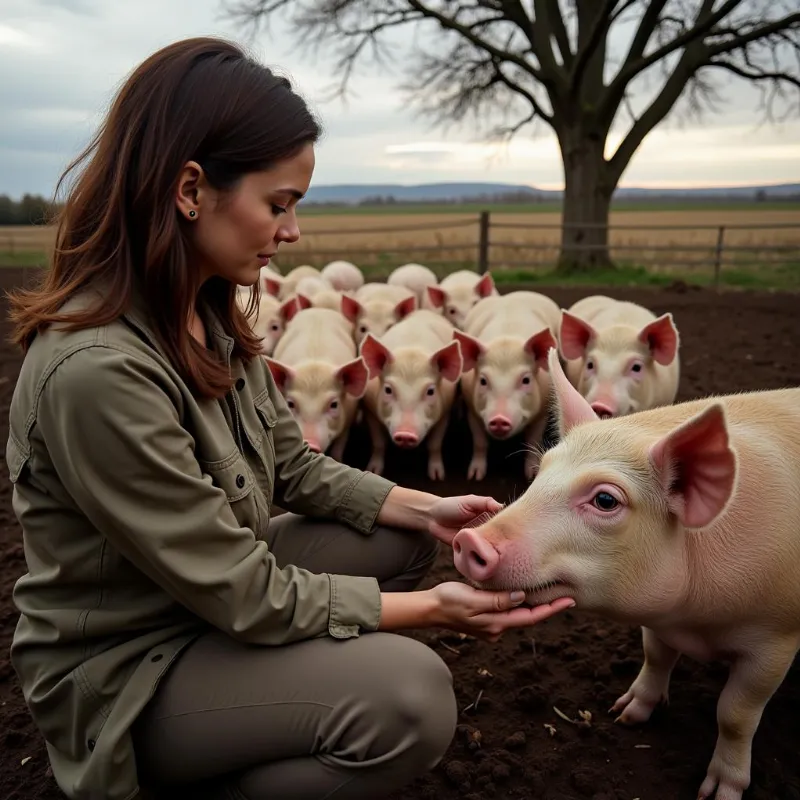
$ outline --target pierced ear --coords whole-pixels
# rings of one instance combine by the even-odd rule
[[[436,308],[442,308],[445,304],[447,299],[446,292],[437,286],[427,286],[426,288],[431,305]]]
[[[454,382],[458,379],[462,372],[463,363],[462,358],[459,341],[455,339],[434,353],[433,353],[430,359],[432,365],[435,367],[442,377],[449,381]]]
[[[484,298],[490,296],[495,290],[495,285],[491,273],[487,272],[482,277],[476,285],[475,290],[479,297]]]
[[[276,384],[281,393],[285,392],[287,385],[294,377],[294,372],[292,368],[277,361],[269,357],[264,357]]]
[[[553,403],[555,407],[560,439],[573,428],[584,423],[600,420],[597,415],[586,400],[568,380],[561,366],[556,348],[550,348],[548,355],[548,371],[551,377],[553,396]]]
[[[369,332],[361,342],[360,353],[369,371],[370,378],[375,378],[380,376],[386,367],[392,362],[393,358],[391,352]]]
[[[567,311],[562,309],[559,335],[561,354],[567,360],[582,358],[585,354],[589,344],[596,336],[596,330],[588,323]]]
[[[485,346],[477,339],[459,330],[453,330],[453,337],[460,345],[462,360],[462,371],[465,373],[475,369],[480,358],[486,351]]]
[[[524,350],[533,360],[535,364],[539,369],[548,370],[548,354],[551,349],[557,349],[557,341],[548,327],[532,336],[527,340],[524,346]]]
[[[360,356],[354,360],[345,364],[338,369],[335,375],[336,380],[340,383],[346,392],[356,398],[362,397],[365,391],[369,378],[369,371],[363,357]]]
[[[639,340],[647,344],[650,349],[653,359],[658,363],[666,366],[672,362],[677,352],[679,343],[679,336],[671,313],[666,313],[643,328],[638,336]]]
[[[716,401],[704,410],[677,427],[650,448],[649,457],[660,478],[670,509],[684,526],[691,528],[702,528],[708,526],[724,511],[733,495],[737,479],[737,456],[730,446],[724,406]]]
[[[184,166],[178,179],[175,202],[179,212],[186,218],[190,220],[196,219],[200,209],[201,199],[201,189],[204,182],[204,173],[202,168],[195,160],[189,160]]]

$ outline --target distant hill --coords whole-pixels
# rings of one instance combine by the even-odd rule
[[[493,199],[497,201],[538,202],[556,201],[562,198],[563,192],[559,190],[544,190],[524,184],[456,182],[452,183],[432,183],[413,185],[391,184],[352,184],[312,185],[305,200],[304,204],[358,204],[395,202],[406,203],[485,201]],[[758,185],[738,187],[714,187],[687,189],[656,189],[631,187],[617,189],[614,199],[699,198],[707,197],[739,199],[752,199],[758,196],[775,199],[793,197],[800,197],[800,183],[775,185]]]

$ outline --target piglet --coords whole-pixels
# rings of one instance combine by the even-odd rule
[[[415,263],[408,263],[393,270],[387,278],[387,285],[402,286],[415,293],[418,308],[429,307],[429,300],[427,290],[427,286],[436,286],[438,282],[436,274],[426,266]]]
[[[359,400],[365,391],[369,375],[363,359],[357,354],[350,325],[339,312],[322,308],[309,308],[295,315],[288,325],[271,358],[266,359],[276,383],[299,425],[310,449],[316,452],[326,452],[330,447],[330,455],[337,460],[342,461],[351,426],[356,414]]]
[[[342,260],[335,260],[327,264],[320,272],[321,277],[325,279],[335,291],[352,293],[358,290],[364,283],[364,276],[360,269],[354,264],[348,261]]]
[[[461,382],[473,444],[473,455],[467,471],[468,479],[481,480],[486,476],[489,438],[505,440],[524,431],[527,450],[524,469],[527,480],[533,479],[538,464],[539,450],[547,421],[550,380],[547,369],[547,352],[557,345],[554,333],[560,314],[559,306],[547,296],[533,292],[521,291],[502,296],[491,296],[479,301],[466,317],[464,331],[455,330],[453,336],[460,342],[464,373]]]
[[[427,286],[428,300],[433,309],[438,309],[456,328],[462,328],[467,314],[480,299],[499,294],[490,273],[481,274],[471,270],[459,270],[449,274],[436,286]]]
[[[345,295],[341,298],[341,310],[344,316],[353,323],[355,341],[359,345],[368,333],[379,339],[395,324],[417,309],[416,297],[412,291],[402,286],[373,282],[364,284],[353,296]]]
[[[294,297],[282,302],[270,294],[261,294],[258,304],[254,309],[250,310],[251,294],[248,286],[247,291],[237,291],[237,302],[245,313],[248,322],[253,332],[262,339],[262,354],[271,355],[284,332],[286,325],[298,312],[310,306],[309,301],[303,297]]]
[[[717,704],[718,739],[697,797],[739,800],[750,782],[751,744],[766,704],[784,679],[800,643],[800,388],[743,393],[684,402],[603,421],[567,379],[553,349],[549,357],[561,441],[543,456],[537,478],[523,495],[481,526],[460,531],[453,541],[456,568],[481,588],[524,590],[531,605],[571,596],[579,609],[643,627],[644,665],[630,687],[612,706],[621,723],[646,722],[657,705],[667,702],[671,672],[682,653],[699,660],[728,659],[732,667]]]
[[[566,374],[572,383],[601,417],[614,417],[673,403],[677,394],[680,374],[679,335],[670,312],[658,317],[646,308],[631,302],[623,302],[601,295],[592,295],[577,302],[567,311],[563,311],[559,337],[561,353],[566,361]]]
[[[396,446],[403,448],[415,448],[427,439],[428,453],[428,475],[432,481],[445,478],[442,447],[462,366],[460,347],[452,338],[453,326],[433,311],[421,309],[414,312],[388,330],[380,340],[368,333],[361,345],[360,352],[369,369],[371,379],[364,397],[365,414],[372,441],[372,455],[366,469],[381,475],[384,466],[386,430]]]

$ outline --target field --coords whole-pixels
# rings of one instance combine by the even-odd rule
[[[724,227],[720,259],[722,284],[743,286],[768,284],[785,288],[800,288],[800,207],[778,204],[764,208],[757,205],[732,208],[677,208],[661,205],[655,210],[619,210],[612,212],[610,239],[614,261],[638,275],[646,266],[649,282],[664,283],[679,278],[706,285],[712,280],[720,227]],[[375,278],[385,277],[393,267],[412,260],[429,265],[441,275],[456,267],[474,267],[477,262],[479,234],[477,206],[433,206],[427,211],[411,208],[392,212],[356,209],[346,212],[300,211],[301,238],[296,244],[283,246],[276,264],[284,271],[304,262],[319,266],[337,258],[352,260]],[[551,268],[558,254],[561,213],[533,206],[529,211],[491,210],[489,240],[489,264],[498,281],[541,280]],[[42,263],[53,243],[51,228],[0,227],[0,264],[31,266]],[[629,277],[625,272],[615,282],[627,282]]]
[[[433,632],[411,632],[431,646],[450,665],[461,713],[459,730],[440,766],[392,800],[635,800],[677,800],[696,797],[716,736],[715,705],[726,675],[722,664],[701,665],[683,658],[674,673],[670,708],[638,730],[615,726],[607,710],[635,676],[642,660],[639,631],[572,611],[525,632],[511,632],[495,645]],[[670,288],[613,289],[614,296],[641,302],[659,313],[672,311],[682,336],[682,373],[679,400],[710,394],[800,385],[800,318],[796,296],[774,292],[715,292],[678,284]],[[17,617],[10,596],[15,580],[26,570],[20,532],[11,507],[11,489],[5,468],[0,476],[0,674],[0,797],[4,800],[57,800],[62,797],[50,775],[42,740],[30,722],[17,682],[6,656]],[[797,721],[800,716],[800,670],[796,665],[766,710],[753,746],[753,784],[745,800],[800,800],[800,764],[797,759]],[[490,479],[480,484],[464,480],[470,440],[465,421],[455,419],[445,442],[446,483],[432,486],[425,480],[424,453],[389,454],[387,475],[403,484],[447,494],[482,492],[504,501],[522,492],[520,442],[511,441],[490,451]],[[20,363],[19,354],[6,344],[7,327],[4,303],[0,325],[3,341],[0,362],[0,441],[6,442],[8,409]],[[363,468],[368,457],[366,432],[356,429],[345,457],[348,462]],[[458,577],[445,550],[425,585]],[[545,289],[560,305],[569,305],[585,293],[581,289]],[[0,290],[22,281],[22,270],[0,270]],[[555,709],[574,719],[580,711],[591,711],[591,725],[577,726],[563,720]]]

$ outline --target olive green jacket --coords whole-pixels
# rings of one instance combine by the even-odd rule
[[[352,637],[376,628],[381,610],[376,579],[312,573],[291,566],[279,570],[264,540],[273,502],[288,511],[341,521],[366,535],[373,530],[378,512],[394,483],[311,452],[261,357],[247,365],[231,357],[233,343],[208,310],[204,314],[212,347],[229,365],[236,385],[225,400],[198,400],[166,359],[138,299],[129,313],[110,325],[77,332],[50,329],[36,338],[25,358],[11,403],[7,463],[14,487],[13,506],[22,527],[28,572],[15,585],[14,600],[21,614],[10,651],[32,717],[45,738],[54,774],[62,790],[73,800],[126,800],[140,793],[129,728],[182,648],[213,625],[244,643],[273,646],[315,636]],[[72,299],[63,310],[87,303],[87,295]]]

